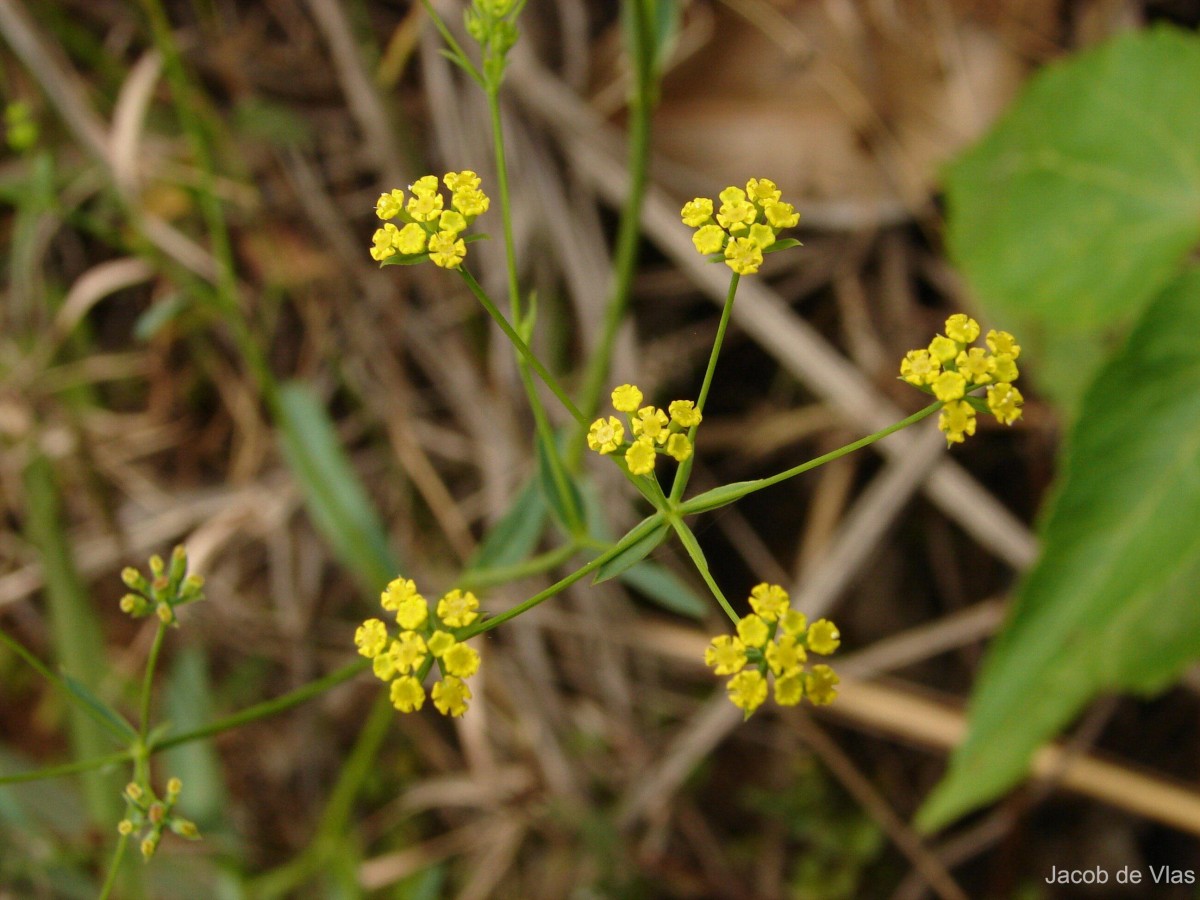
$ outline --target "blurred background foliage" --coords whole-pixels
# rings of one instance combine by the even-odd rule
[[[657,112],[640,264],[613,371],[657,400],[694,393],[716,325],[725,278],[696,258],[676,213],[682,201],[752,177],[772,177],[801,210],[804,250],[776,256],[742,292],[700,440],[696,488],[767,475],[891,422],[921,399],[895,380],[897,361],[961,308],[1022,336],[1030,402],[1016,430],[987,428],[948,458],[936,433],[906,434],[697,522],[700,539],[730,597],[763,580],[785,584],[803,610],[836,615],[844,634],[844,697],[822,714],[762,713],[743,726],[700,661],[706,639],[726,628],[673,548],[655,551],[653,576],[576,590],[487,637],[476,708],[461,722],[383,714],[369,677],[280,716],[170,751],[158,773],[183,777],[182,807],[207,836],[202,844],[168,843],[127,889],[143,896],[642,897],[1034,896],[1051,866],[1197,866],[1196,677],[1151,700],[1093,699],[1116,688],[1164,689],[1195,653],[1195,364],[1197,179],[1194,34],[1144,30],[1151,22],[1195,29],[1190,4],[1104,0],[877,2],[730,0],[679,4]],[[0,0],[0,74],[8,149],[0,165],[5,288],[0,314],[0,627],[109,703],[129,705],[152,632],[119,614],[120,569],[182,541],[210,586],[169,639],[157,700],[160,716],[182,731],[304,684],[349,660],[352,630],[397,568],[437,594],[468,565],[552,548],[556,533],[536,495],[531,429],[509,349],[457,283],[426,267],[378,271],[367,255],[376,196],[425,172],[472,167],[493,185],[483,99],[445,61],[421,8],[400,1]],[[523,284],[538,295],[537,351],[573,386],[604,315],[615,223],[623,200],[628,77],[616,4],[531,0],[505,103]],[[0,787],[0,897],[93,897],[113,838],[119,772]],[[0,773],[9,774],[111,750],[13,653],[0,648]],[[929,819],[943,824],[1019,779],[1029,750],[1082,714],[1061,754],[1037,764],[1043,779],[929,839],[907,825],[942,778],[976,682],[1003,688],[990,733],[981,688],[968,741]],[[601,466],[586,501],[625,529],[645,514]],[[1056,153],[1090,164],[1083,194],[1052,180]],[[504,283],[499,241],[472,245],[485,285]],[[488,590],[485,605],[498,612],[544,586],[535,579]],[[1030,524],[1061,473],[1042,537],[1063,556],[1040,558]],[[979,673],[1015,587],[1012,627]],[[1093,595],[1066,590],[1102,559]],[[1151,495],[1145,530],[1129,512]]]

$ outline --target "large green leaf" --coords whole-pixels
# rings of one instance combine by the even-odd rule
[[[1180,271],[1181,262],[1200,239],[1200,106],[1195,97],[1200,79],[1200,37],[1165,27],[1120,37],[1105,45],[1044,69],[1030,83],[1025,93],[987,137],[950,167],[947,174],[948,242],[953,256],[993,319],[1022,337],[1044,386],[1069,402],[1078,397],[1105,354],[1104,331],[1119,330]]]
[[[1200,271],[1194,268],[1171,284],[1150,306],[1120,353],[1101,372],[1085,396],[1079,419],[1069,439],[1060,486],[1044,521],[1042,555],[1024,581],[1007,627],[990,652],[971,700],[969,736],[954,755],[947,777],[932,794],[919,818],[924,827],[934,828],[999,795],[1026,774],[1031,754],[1039,744],[1055,735],[1094,695],[1115,690],[1150,692],[1168,685],[1200,650],[1200,448]]]
[[[279,437],[284,456],[305,497],[307,508],[316,527],[342,563],[352,570],[368,591],[377,591],[398,573],[399,564],[389,547],[386,532],[366,491],[346,456],[326,411],[305,385],[293,382],[282,386],[279,392]]]

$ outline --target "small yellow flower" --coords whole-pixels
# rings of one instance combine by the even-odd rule
[[[426,643],[429,653],[436,658],[442,658],[447,651],[459,642],[448,632],[441,630],[436,630],[428,639]]]
[[[425,699],[425,692],[419,680],[413,676],[409,675],[398,678],[391,683],[390,692],[390,699],[394,707],[399,711],[405,713],[415,712],[422,707]]]
[[[659,444],[664,443],[668,436],[668,416],[664,411],[653,406],[646,406],[639,410],[637,416],[631,419],[631,424],[634,435],[647,438]]]
[[[428,617],[429,609],[427,601],[419,595],[412,595],[400,601],[396,608],[396,621],[403,629],[410,630],[421,629]]]
[[[928,348],[930,354],[941,366],[956,358],[959,351],[959,347],[957,343],[949,338],[938,334],[931,342]]]
[[[727,236],[726,232],[716,224],[708,224],[701,227],[694,233],[692,238],[694,246],[701,254],[708,255],[720,252],[724,246]]]
[[[118,833],[125,836],[131,834],[134,830],[134,823],[128,819],[122,819],[118,824]]]
[[[950,316],[945,322],[945,332],[948,337],[961,344],[971,344],[980,336],[980,326],[976,321],[965,314],[960,313]]]
[[[754,205],[747,201],[745,192],[739,188],[731,186],[722,191],[719,195],[722,205],[716,215],[717,222],[732,234],[737,234],[745,231],[755,222],[758,212]]]
[[[705,652],[705,663],[714,669],[716,675],[728,675],[740,671],[746,664],[747,660],[745,648],[740,639],[727,634],[714,637]]]
[[[1011,425],[1021,417],[1022,412],[1023,398],[1019,390],[1013,385],[1006,383],[998,383],[987,390],[987,401],[988,407],[998,421],[1006,425]]]
[[[415,222],[432,222],[440,217],[444,203],[442,195],[435,191],[427,194],[417,195],[414,185],[414,196],[410,197],[406,205],[406,210]]]
[[[770,670],[777,676],[792,674],[800,671],[807,657],[805,649],[794,636],[784,634],[778,641],[769,643],[766,649],[765,656]]]
[[[438,189],[438,179],[432,175],[427,175],[420,178],[408,187],[413,196],[422,197],[430,197],[437,193]]]
[[[400,633],[397,639],[393,642],[391,650],[396,669],[402,674],[407,674],[418,669],[425,660],[427,651],[426,643],[421,635],[413,631],[405,631]]]
[[[614,417],[608,417],[608,419],[600,418],[591,424],[587,438],[589,448],[603,455],[615,451],[624,440],[624,427],[620,421]]]
[[[731,702],[736,706],[744,710],[746,719],[766,700],[768,690],[767,680],[757,669],[746,669],[733,676],[727,684],[728,695]]]
[[[937,399],[945,402],[959,400],[964,396],[966,387],[966,380],[962,374],[950,371],[944,371],[932,381],[932,390]]]
[[[762,648],[769,638],[769,628],[763,618],[756,614],[751,614],[741,618],[737,625],[738,635],[744,645],[753,648]]]
[[[702,198],[696,198],[684,205],[681,214],[682,222],[689,227],[697,228],[706,224],[713,218],[713,204],[710,199]]]
[[[447,233],[457,235],[466,229],[467,225],[466,219],[460,212],[453,210],[445,210],[441,214],[438,220],[438,230]]]
[[[378,679],[385,682],[390,681],[397,673],[397,649],[399,645],[396,641],[392,641],[385,650],[373,658],[373,672]]]
[[[1019,358],[1021,347],[1016,343],[1013,335],[1004,331],[989,330],[985,341],[995,356],[1007,356],[1014,360]]]
[[[643,436],[634,441],[625,454],[625,460],[630,473],[636,475],[646,475],[654,470],[656,459],[653,439]]]
[[[779,201],[781,196],[781,192],[772,180],[751,178],[748,182],[746,188],[746,195],[753,201],[764,207],[767,207]]]
[[[142,840],[140,847],[140,851],[145,859],[148,860],[152,857],[156,849],[158,842],[156,836],[152,835]]]
[[[480,664],[480,656],[474,649],[463,643],[459,642],[450,647],[442,656],[442,662],[448,674],[464,679],[473,675],[478,671]]]
[[[947,403],[942,409],[939,416],[938,428],[946,434],[948,444],[964,442],[965,436],[974,435],[976,428],[976,421],[975,410],[969,403],[960,400]]]
[[[783,202],[777,202],[764,206],[764,215],[768,223],[777,231],[787,228],[794,228],[798,223],[800,218],[799,214],[791,203]]]
[[[694,402],[690,400],[678,400],[670,402],[668,409],[671,419],[674,423],[682,428],[690,428],[700,424],[702,417],[701,413],[697,410]]]
[[[464,170],[460,172],[447,172],[443,178],[443,184],[453,193],[476,190],[480,187],[481,180],[475,172],[468,170]]]
[[[354,641],[360,655],[372,659],[378,656],[386,644],[388,637],[385,623],[378,619],[373,618],[365,621],[355,632]]]
[[[835,686],[840,682],[839,678],[829,666],[822,664],[814,666],[805,676],[805,692],[811,702],[815,705],[827,705],[833,702],[836,696]]]
[[[415,223],[408,223],[394,236],[393,245],[400,253],[407,255],[414,255],[425,251],[427,235],[423,228]]]
[[[775,701],[782,706],[794,706],[800,703],[804,694],[805,675],[801,671],[775,678]]]
[[[1018,378],[1018,369],[1014,361],[1014,357],[1006,354],[1001,354],[994,357],[994,377],[996,382],[1002,382],[1011,383]]]
[[[479,601],[472,592],[455,589],[445,595],[439,602],[437,608],[437,615],[442,622],[454,628],[464,627],[472,623],[478,616]]]
[[[625,413],[632,413],[637,410],[643,399],[643,394],[635,385],[625,384],[613,389],[611,396],[613,406],[617,411]]]
[[[784,633],[795,636],[800,636],[807,630],[807,619],[805,615],[797,610],[789,608],[780,618],[779,623],[779,627]]]
[[[381,595],[380,602],[381,607],[389,612],[398,610],[402,602],[415,598],[425,602],[418,592],[414,580],[399,577],[390,581]]]
[[[429,239],[428,246],[431,261],[437,266],[448,269],[458,269],[465,257],[466,249],[465,242],[452,232],[438,232]]]
[[[674,433],[668,437],[666,445],[666,452],[678,462],[682,462],[688,459],[693,453],[693,446],[685,433]]]
[[[759,223],[750,226],[748,238],[753,242],[762,250],[765,250],[775,243],[776,237],[776,233],[769,225]]]
[[[940,372],[940,365],[937,360],[933,358],[927,349],[916,349],[908,352],[900,367],[901,378],[911,384],[917,386],[929,385]]]
[[[394,189],[389,192],[380,195],[376,205],[376,213],[379,219],[386,221],[399,215],[404,203],[404,192],[399,189]]]
[[[987,354],[982,348],[974,347],[959,353],[956,359],[956,368],[972,385],[982,385],[990,382],[996,367],[995,359]]]
[[[731,238],[724,251],[726,264],[736,273],[740,275],[756,274],[763,261],[762,249],[751,239],[742,237]]]
[[[382,261],[394,255],[396,251],[393,240],[398,233],[396,226],[389,222],[385,226],[376,230],[372,236],[373,245],[370,251],[371,257],[377,261]]]
[[[813,623],[808,632],[807,639],[807,647],[815,653],[822,655],[828,655],[834,652],[840,644],[840,633],[837,627],[829,620],[822,618]]]
[[[790,600],[787,591],[780,586],[764,583],[760,583],[751,589],[749,601],[751,607],[762,619],[768,622],[775,622],[787,611]]]
[[[442,714],[456,717],[461,716],[465,713],[468,707],[468,702],[473,696],[467,684],[459,678],[452,675],[446,675],[442,680],[435,683],[432,693],[434,705]]]
[[[490,198],[480,190],[462,190],[454,193],[452,200],[452,206],[456,209],[470,222],[488,210],[490,206]]]

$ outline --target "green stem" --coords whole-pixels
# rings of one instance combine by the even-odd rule
[[[695,405],[698,412],[703,412],[715,372],[719,355],[730,319],[740,277],[738,273],[733,272],[721,316],[699,395]],[[671,503],[677,503],[685,490],[695,458],[695,452],[677,468],[670,496]],[[689,431],[688,437],[694,448],[698,425],[693,425]]]
[[[139,743],[144,749],[150,727],[150,709],[152,692],[153,678],[159,656],[164,639],[167,625],[160,621],[158,625],[147,661],[143,679],[139,708]]]
[[[583,546],[581,541],[572,541],[559,547],[516,564],[464,571],[455,584],[464,590],[480,590],[501,584],[505,584],[549,571],[570,559]]]
[[[497,173],[498,191],[500,200],[510,307],[510,312],[513,320],[519,322],[522,318],[515,250],[515,244],[512,220],[511,200],[507,168],[505,145],[498,94],[500,85],[496,84],[488,87],[485,92],[489,111]]]
[[[75,694],[61,677],[53,672],[23,646],[0,628],[0,640],[58,690],[72,704],[106,730],[119,742],[124,743],[130,739],[132,728],[126,732]]]
[[[724,611],[735,625],[740,621],[740,617],[734,610],[715,581],[708,566],[706,558],[694,534],[686,524],[677,517],[673,517],[670,521],[702,578]]]
[[[655,515],[641,522],[608,550],[592,560],[579,569],[537,594],[507,611],[482,621],[470,627],[459,637],[461,641],[493,629],[499,625],[527,611],[560,592],[614,558],[660,524],[662,520],[661,515]]]
[[[107,900],[115,884],[118,871],[122,862],[128,842],[129,836],[125,834],[121,834],[110,862],[107,875],[99,896],[99,900]]]
[[[610,369],[613,350],[619,328],[627,313],[638,254],[642,210],[646,187],[651,141],[651,122],[656,93],[656,78],[647,12],[642,2],[634,2],[632,6],[630,54],[635,81],[630,99],[628,129],[629,136],[627,170],[629,174],[629,184],[615,245],[613,282],[600,340],[588,363],[580,405],[589,420],[597,414]],[[577,469],[583,453],[583,441],[573,441],[567,463],[573,469]]]
[[[870,445],[894,433],[921,421],[939,410],[944,405],[940,400],[881,430],[846,445],[840,448],[767,478],[725,485],[696,496],[685,502],[679,508],[680,513],[686,515],[713,510],[734,502],[751,493],[767,488],[844,456],[852,452]]]
[[[35,781],[75,774],[102,768],[124,762],[131,758],[132,750],[124,750],[100,757],[96,757],[65,764],[12,775],[0,775],[0,785]]]
[[[566,393],[553,375],[549,373],[509,322],[491,300],[470,272],[460,266],[459,271],[468,287],[489,315],[498,325],[514,346],[523,360],[527,363],[562,404],[569,414],[579,423],[587,424],[583,414]]]
[[[321,678],[304,685],[291,692],[253,706],[197,729],[156,742],[151,749],[155,752],[210,737],[253,721],[271,716],[302,704],[316,696],[354,677],[372,665],[370,660],[362,659],[349,664]]]

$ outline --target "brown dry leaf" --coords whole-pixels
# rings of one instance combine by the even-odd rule
[[[668,75],[656,121],[656,148],[698,180],[693,191],[767,175],[777,182],[784,193],[808,206],[837,203],[862,209],[868,221],[878,221],[897,206],[912,211],[925,203],[934,185],[939,165],[980,134],[1013,97],[1027,70],[1029,58],[1044,51],[1057,9],[1054,0],[986,4],[938,2],[800,2],[781,8],[756,0],[733,0],[716,12],[711,40]]]

